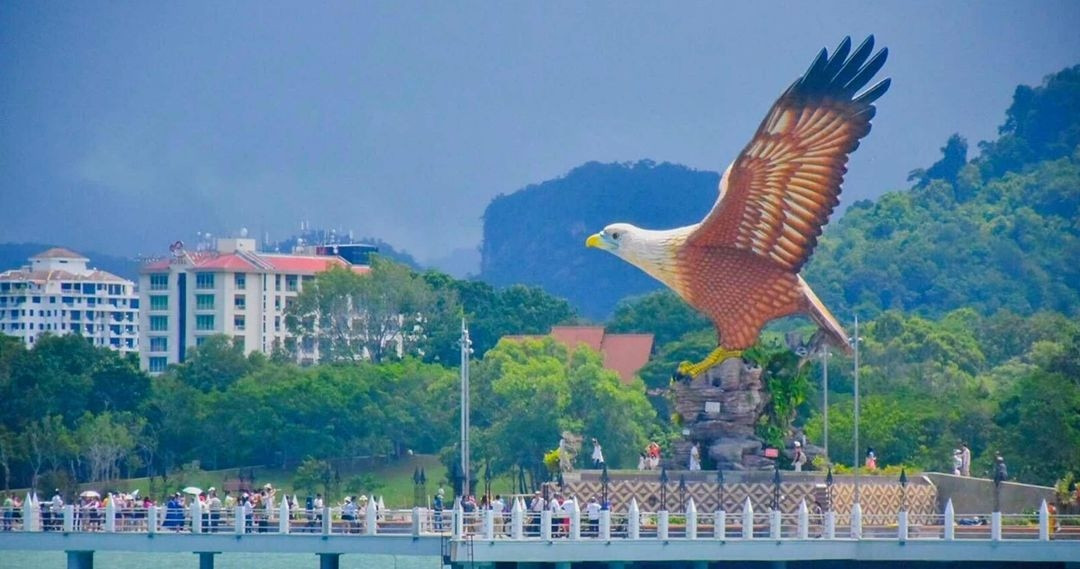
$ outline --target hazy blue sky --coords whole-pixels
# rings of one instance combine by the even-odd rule
[[[170,241],[200,230],[221,233],[243,227],[280,239],[306,219],[316,226],[338,226],[381,237],[424,260],[479,244],[482,211],[493,196],[561,175],[585,161],[669,160],[701,169],[722,170],[745,143],[775,97],[806,68],[818,48],[873,32],[892,54],[883,74],[894,77],[893,89],[881,100],[873,132],[854,156],[842,205],[903,186],[907,171],[933,162],[949,133],[960,132],[972,142],[993,137],[1017,83],[1038,84],[1045,75],[1080,61],[1080,2],[864,2],[733,3],[616,2],[57,2],[17,1],[0,2],[0,241],[45,241],[120,253],[161,253]]]

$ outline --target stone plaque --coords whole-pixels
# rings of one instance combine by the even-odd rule
[[[705,414],[719,414],[721,410],[720,402],[716,401],[705,401]]]

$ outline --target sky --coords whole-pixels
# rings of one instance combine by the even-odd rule
[[[850,161],[841,206],[904,187],[910,169],[932,165],[949,135],[957,131],[971,142],[994,138],[1017,84],[1039,84],[1044,76],[1080,62],[1080,1],[916,1],[862,2],[446,2],[124,2],[0,2],[0,242],[38,241],[117,254],[162,254],[175,239],[189,239],[198,231],[228,236],[245,227],[253,236],[281,239],[295,232],[301,222],[380,238],[428,262],[480,245],[483,210],[494,196],[560,176],[584,162],[668,161],[720,172],[741,150],[778,94],[804,71],[821,47],[833,47],[847,34],[857,42],[871,32],[891,53],[882,75],[894,78],[891,90],[879,101],[873,131]]]

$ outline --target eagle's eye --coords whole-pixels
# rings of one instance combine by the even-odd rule
[[[613,232],[612,235],[612,239],[614,240],[618,240],[620,235],[620,233],[618,232]]]

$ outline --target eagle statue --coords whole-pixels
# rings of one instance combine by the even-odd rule
[[[887,78],[860,92],[887,61],[887,48],[873,54],[874,40],[872,35],[852,52],[850,38],[845,38],[831,54],[822,49],[804,75],[796,81],[777,99],[748,144],[722,174],[717,202],[701,223],[675,229],[649,230],[618,222],[587,238],[586,245],[612,253],[662,282],[713,322],[718,335],[718,347],[699,363],[680,363],[676,376],[693,378],[719,362],[740,355],[755,343],[762,327],[773,319],[799,313],[808,315],[820,329],[811,341],[811,351],[827,341],[849,352],[847,334],[798,273],[812,253],[824,225],[837,204],[848,157],[859,146],[859,140],[869,133],[875,110],[873,103],[887,91],[891,80]]]

